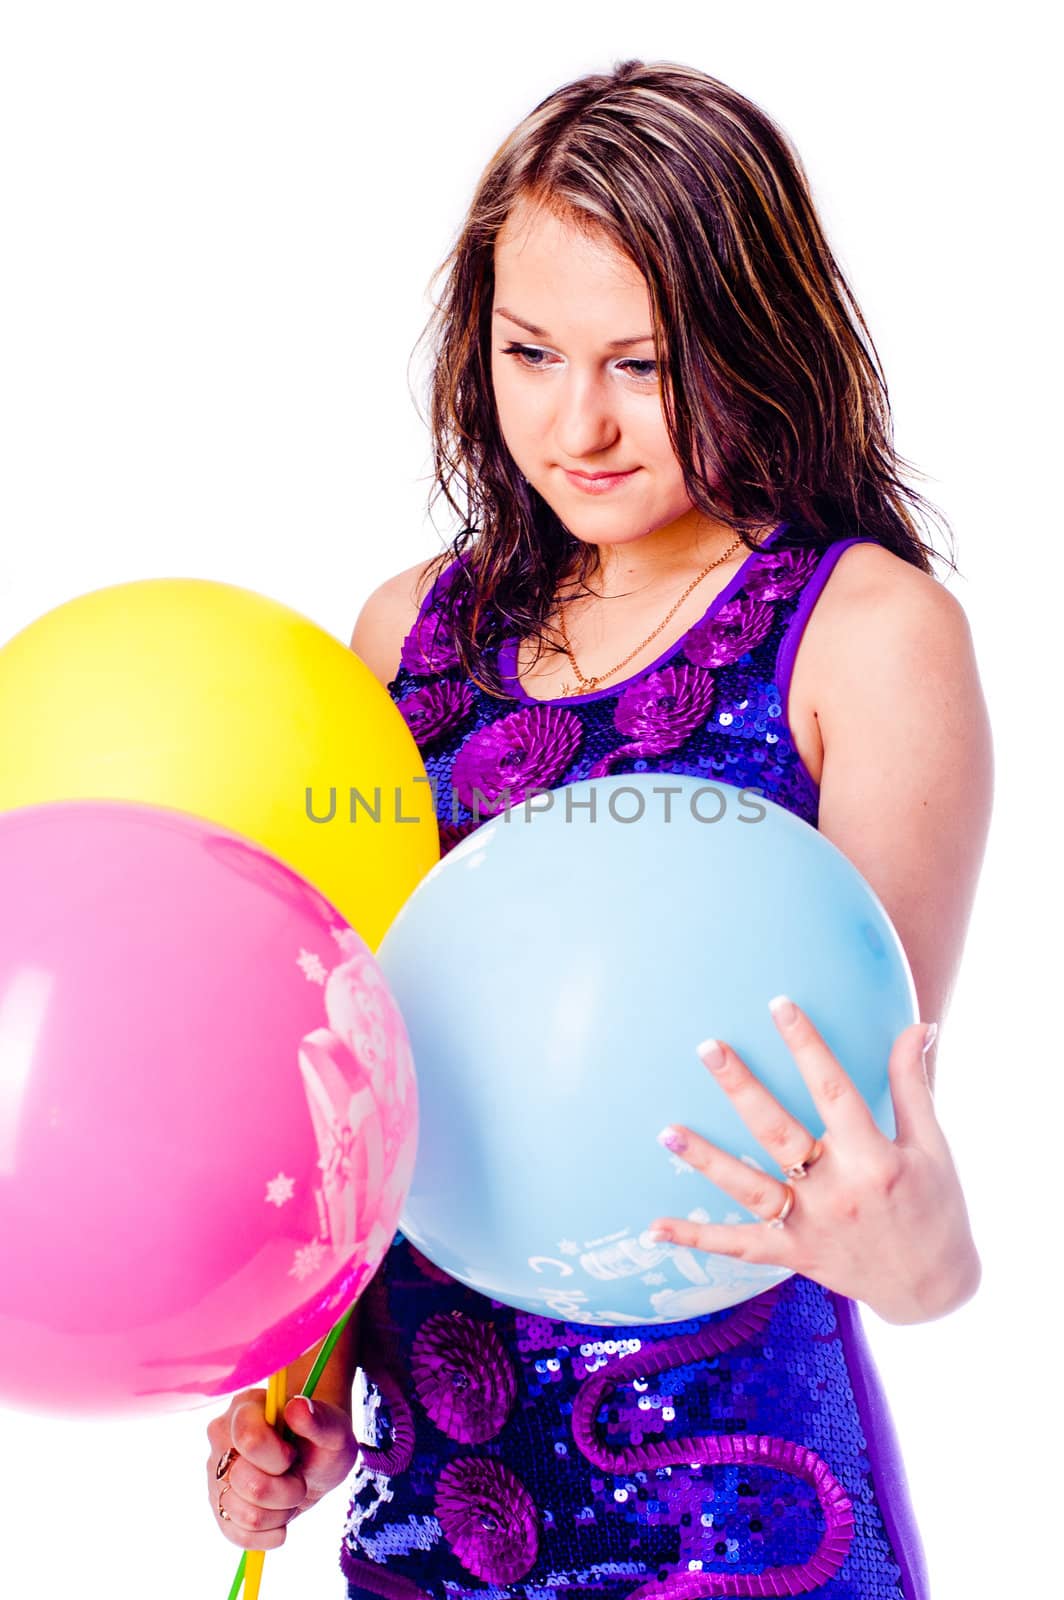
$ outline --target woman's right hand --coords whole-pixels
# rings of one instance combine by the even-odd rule
[[[294,1446],[282,1437],[278,1427],[268,1424],[265,1415],[266,1389],[248,1389],[233,1396],[226,1412],[211,1421],[207,1429],[211,1452],[207,1465],[208,1496],[217,1524],[227,1539],[244,1549],[271,1550],[284,1543],[288,1522],[346,1479],[361,1448],[353,1433],[351,1416],[341,1408],[321,1400],[295,1396],[286,1403],[283,1420],[297,1441]],[[216,1477],[219,1464],[231,1447],[236,1452],[222,1478]]]

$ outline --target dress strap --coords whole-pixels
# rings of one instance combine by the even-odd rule
[[[776,654],[774,682],[778,690],[780,704],[786,708],[796,655],[809,618],[820,595],[838,560],[846,549],[855,544],[880,543],[875,538],[866,535],[837,540],[826,548],[804,584],[798,602],[781,638]]]

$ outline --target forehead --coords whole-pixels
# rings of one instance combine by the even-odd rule
[[[494,256],[496,286],[533,284],[548,289],[591,279],[619,294],[634,296],[645,305],[647,298],[645,281],[637,265],[616,246],[606,233],[592,223],[582,224],[541,202],[535,203],[523,196],[516,201],[495,239]]]

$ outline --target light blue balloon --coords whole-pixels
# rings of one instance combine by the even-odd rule
[[[415,1169],[399,1228],[434,1264],[496,1301],[553,1318],[599,1325],[675,1323],[736,1304],[787,1278],[789,1271],[645,1239],[645,1230],[657,1215],[726,1223],[758,1221],[736,1199],[656,1143],[665,1123],[682,1123],[737,1157],[782,1177],[695,1050],[707,1035],[724,1039],[811,1135],[824,1133],[824,1123],[766,1004],[786,992],[805,1010],[863,1095],[881,1132],[895,1136],[886,1064],[896,1036],[918,1018],[913,980],[900,940],[876,895],[843,853],[809,824],[757,792],[674,773],[648,772],[585,780],[536,794],[483,823],[429,871],[394,919],[376,954],[409,1031],[418,1083],[420,1129]]]

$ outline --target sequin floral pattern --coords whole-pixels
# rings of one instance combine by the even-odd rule
[[[927,1600],[921,1552],[886,1409],[853,1303],[797,1275],[734,1308],[672,1324],[614,1329],[556,1321],[509,1308],[448,1277],[398,1234],[367,1294],[368,1334],[356,1426],[365,1443],[353,1476],[341,1560],[351,1595],[377,1594],[396,1600],[559,1600],[564,1594],[628,1600],[700,1600],[704,1595],[817,1595],[830,1600]],[[428,604],[408,638],[390,692],[416,738],[435,790],[443,854],[483,820],[541,789],[622,770],[677,772],[757,790],[815,825],[819,791],[796,748],[785,714],[790,677],[801,632],[835,562],[852,539],[818,550],[788,545],[785,525],[752,554],[698,622],[654,664],[608,690],[546,702],[531,700],[510,673],[511,698],[492,698],[460,675],[452,647]]]

